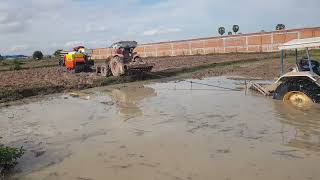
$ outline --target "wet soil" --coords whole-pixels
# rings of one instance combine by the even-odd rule
[[[163,76],[151,76],[146,75],[145,79],[151,79],[171,76],[175,76],[188,73],[188,77],[199,78],[221,75],[230,75],[230,74],[251,76],[256,77],[272,79],[277,74],[279,67],[278,61],[274,57],[279,55],[272,53],[266,53],[264,54],[223,54],[217,55],[195,56],[172,57],[152,58],[146,58],[145,61],[155,65],[152,73],[159,73]],[[4,71],[0,72],[0,103],[21,99],[37,95],[42,95],[66,91],[89,88],[119,83],[134,81],[138,79],[134,77],[116,78],[112,77],[108,78],[98,76],[93,73],[85,73],[73,74],[67,71],[62,67],[43,67],[39,68],[34,68],[17,71]],[[100,61],[96,63],[101,63],[104,61]]]
[[[163,57],[153,58],[151,57],[143,59],[147,62],[155,64],[154,69],[156,71],[166,70],[169,69],[182,68],[198,66],[210,64],[214,63],[233,62],[233,61],[256,60],[258,60],[269,59],[280,56],[276,53],[265,53],[259,54],[255,53],[249,54],[244,54],[238,53],[240,54],[223,54],[195,56],[189,56],[167,57]]]
[[[198,83],[193,83],[182,81],[175,81],[164,83],[143,84],[139,82],[91,89],[79,92],[77,97],[68,94],[54,95],[38,101],[17,106],[13,106],[0,109],[0,134],[3,138],[3,143],[15,146],[24,146],[27,151],[24,157],[20,160],[15,173],[7,179],[38,180],[46,179],[77,180],[89,179],[93,180],[116,179],[148,180],[153,179],[171,180],[184,179],[200,180],[207,179],[230,179],[245,180],[252,179],[271,180],[281,180],[286,179],[297,180],[320,179],[320,174],[318,168],[320,164],[320,107],[316,105],[307,111],[296,109],[281,102],[258,96],[247,94],[243,91],[237,91],[237,86],[243,86],[243,80],[233,80],[223,77],[218,77],[192,81]],[[199,83],[228,87],[228,90],[196,84]]]

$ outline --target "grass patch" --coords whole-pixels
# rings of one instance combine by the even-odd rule
[[[8,68],[12,71],[18,70],[22,69],[21,65],[24,64],[22,62],[15,60],[11,62],[13,63],[10,64],[10,68]]]
[[[0,179],[4,179],[5,174],[17,164],[18,159],[22,157],[25,151],[22,147],[20,148],[9,147],[4,145],[0,143]],[[1,136],[0,138],[1,140]]]

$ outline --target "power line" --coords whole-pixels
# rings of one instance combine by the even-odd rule
[[[215,85],[204,83],[196,82],[188,80],[179,80],[182,81],[191,83],[191,87],[192,89],[192,84],[196,84],[206,86],[213,87],[226,90],[231,91],[240,91],[242,90],[227,87]],[[169,76],[160,75],[149,72],[144,72],[149,74],[155,76],[157,76],[163,78],[169,78]]]

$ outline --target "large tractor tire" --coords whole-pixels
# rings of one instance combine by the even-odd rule
[[[101,76],[106,77],[108,77],[112,75],[112,73],[110,67],[106,65],[104,65],[100,67],[101,72]]]
[[[109,64],[110,70],[111,68],[112,75],[118,77],[116,76],[120,76],[124,74],[125,74],[125,70],[124,65],[121,61],[120,57],[116,56],[117,57],[113,57],[110,61]]]
[[[298,79],[294,80],[289,80],[279,85],[275,91],[273,97],[274,99],[281,100],[285,102],[287,102],[301,108],[305,107],[309,107],[314,103],[320,103],[320,87],[316,84],[315,83],[305,79]]]

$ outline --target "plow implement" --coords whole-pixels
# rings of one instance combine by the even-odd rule
[[[135,73],[140,73],[147,72],[151,72],[151,69],[152,71],[154,65],[150,64],[134,64],[136,65],[131,65],[127,66],[127,68],[126,73],[130,73],[128,74]]]

